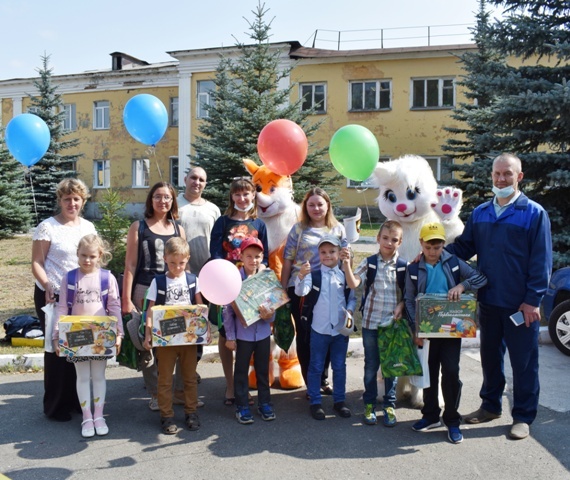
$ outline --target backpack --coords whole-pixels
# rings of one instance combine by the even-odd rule
[[[359,311],[363,314],[366,299],[369,293],[370,288],[373,284],[377,273],[378,255],[376,254],[371,256],[367,257],[367,273],[365,287],[362,297]],[[404,296],[405,278],[407,263],[404,259],[398,257],[396,261],[396,277],[398,286],[402,294],[402,298]]]
[[[155,301],[155,305],[164,305],[166,300],[166,274],[155,275],[155,279],[157,287],[157,296]],[[190,300],[193,305],[195,303],[196,285],[197,276],[188,272],[185,272],[187,285],[189,288]]]
[[[448,263],[450,266],[455,285],[458,285],[461,281],[460,276],[459,259],[454,254],[449,258]],[[418,278],[419,266],[419,262],[408,264],[408,270],[411,279],[414,285],[417,292]]]
[[[312,284],[312,288],[308,294],[300,299],[300,315],[301,319],[311,324],[313,316],[313,310],[319,298],[322,279],[322,273],[320,268],[311,272]],[[344,290],[345,300],[347,303],[351,289],[347,287],[345,281],[345,288]]]
[[[71,315],[75,297],[75,293],[77,288],[77,275],[79,268],[67,272],[67,297],[68,315]],[[100,269],[101,295],[101,300],[105,311],[107,311],[107,307],[109,292],[109,283],[110,271],[105,269]]]

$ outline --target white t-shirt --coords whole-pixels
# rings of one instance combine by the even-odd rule
[[[41,222],[37,227],[33,235],[32,240],[48,241],[51,242],[46,258],[44,260],[44,269],[47,275],[48,280],[53,287],[55,293],[59,293],[61,281],[64,275],[69,271],[79,267],[78,262],[77,251],[79,240],[84,236],[88,234],[97,234],[96,229],[92,222],[81,218],[79,224],[75,226],[69,226],[60,224],[53,216]],[[36,279],[36,285],[43,291],[44,289]]]
[[[179,210],[179,220],[185,231],[187,240],[190,247],[190,271],[197,275],[210,256],[209,245],[212,228],[216,220],[221,214],[219,208],[214,204],[208,201],[201,205],[191,205],[181,192],[177,198]]]

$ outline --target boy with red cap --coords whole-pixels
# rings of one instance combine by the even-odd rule
[[[245,328],[238,318],[232,306],[228,305],[223,308],[223,322],[226,333],[226,348],[236,352],[234,372],[234,393],[236,405],[236,418],[240,424],[251,424],[254,420],[249,407],[248,394],[249,389],[248,380],[248,374],[251,357],[254,354],[254,365],[258,390],[258,412],[264,421],[270,421],[276,418],[270,400],[269,371],[270,345],[271,323],[274,319],[275,310],[264,305],[259,306],[260,319]],[[242,242],[240,246],[240,259],[243,265],[240,269],[242,280],[258,272],[263,261],[264,249],[262,242],[256,237],[248,236]]]

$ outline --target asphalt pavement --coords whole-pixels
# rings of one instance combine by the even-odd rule
[[[331,397],[322,402],[328,419],[319,422],[310,417],[304,388],[292,391],[272,389],[272,398],[278,418],[272,422],[263,422],[258,415],[253,425],[239,425],[235,419],[233,407],[223,406],[224,382],[220,364],[211,346],[197,368],[202,377],[198,392],[206,407],[199,410],[202,427],[196,433],[182,428],[176,436],[163,435],[159,428],[159,414],[148,409],[148,399],[140,373],[121,367],[107,368],[107,400],[105,415],[111,432],[106,437],[82,438],[80,432],[81,416],[76,414],[70,422],[60,423],[48,420],[42,415],[43,374],[37,373],[0,375],[0,471],[12,480],[43,479],[53,480],[82,479],[253,479],[280,478],[335,479],[402,478],[443,479],[447,478],[524,479],[546,478],[550,480],[570,478],[570,390],[568,386],[570,359],[548,344],[540,347],[541,400],[538,417],[531,429],[531,437],[517,442],[509,439],[511,397],[508,389],[504,398],[505,413],[499,420],[478,426],[463,426],[464,442],[458,445],[449,444],[444,426],[425,433],[412,432],[411,425],[422,415],[403,401],[397,407],[398,424],[393,428],[365,425],[361,422],[363,357],[360,342],[356,339],[351,344],[347,361],[347,397],[354,414],[349,420],[333,415]],[[464,384],[460,412],[465,414],[479,407],[478,392],[482,377],[477,349],[468,348],[461,353],[461,377]],[[178,405],[174,410],[182,426],[183,410]]]

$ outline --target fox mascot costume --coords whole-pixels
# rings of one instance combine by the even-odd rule
[[[252,180],[257,189],[257,197],[258,215],[266,224],[268,237],[269,259],[269,266],[276,274],[279,280],[281,276],[283,252],[288,234],[294,224],[298,222],[300,207],[294,203],[291,177],[278,175],[272,172],[264,165],[258,166],[253,160],[245,159],[243,161],[246,168],[252,176]],[[294,342],[287,353],[275,345],[273,353],[279,365],[279,382],[282,389],[295,389],[303,386],[304,384],[295,348]],[[270,361],[270,384],[274,383],[273,364],[273,357]],[[249,380],[251,388],[255,388],[255,375],[250,372]]]

